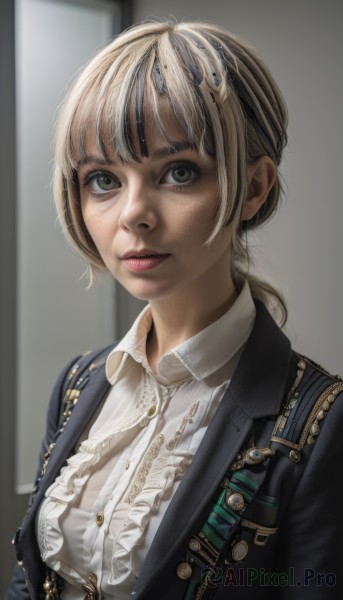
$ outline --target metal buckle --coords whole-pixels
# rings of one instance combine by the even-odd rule
[[[257,523],[255,523],[245,519],[241,519],[241,524],[242,526],[255,531],[253,542],[256,545],[260,546],[264,546],[268,540],[269,536],[275,534],[278,528],[272,528],[263,526]]]

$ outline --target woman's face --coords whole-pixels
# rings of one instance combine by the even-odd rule
[[[230,266],[231,229],[227,227],[208,247],[205,243],[212,230],[218,207],[217,170],[215,159],[210,156],[202,157],[189,146],[182,133],[174,126],[168,132],[176,148],[174,152],[162,135],[155,131],[146,134],[149,157],[143,157],[141,162],[123,163],[112,154],[108,163],[104,161],[94,141],[89,139],[86,145],[87,159],[78,168],[82,212],[85,224],[106,266],[112,275],[135,297],[153,302],[161,298],[181,296],[184,301],[206,297],[210,294],[227,295],[231,289]]]

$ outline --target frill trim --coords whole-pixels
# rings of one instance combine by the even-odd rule
[[[56,570],[62,569],[63,572],[70,572],[70,567],[61,564],[57,557],[53,562],[53,558],[58,556],[62,548],[63,538],[59,524],[62,516],[70,504],[74,503],[86,484],[96,465],[109,451],[113,451],[117,445],[122,442],[122,438],[128,429],[137,424],[142,415],[142,411],[135,411],[135,419],[130,419],[125,428],[118,431],[112,431],[111,435],[104,435],[83,441],[80,445],[78,452],[69,458],[66,465],[62,468],[60,474],[46,492],[46,498],[43,502],[38,519],[38,536],[43,560]]]
[[[61,507],[58,501],[51,500],[48,502],[44,502],[39,514],[38,527],[39,544],[41,553],[42,560],[51,568],[57,572],[62,572],[67,579],[73,583],[84,583],[84,579],[68,564],[60,558],[60,554],[63,544],[63,539],[58,522],[58,517]]]
[[[157,512],[161,501],[165,495],[172,487],[176,479],[180,478],[186,469],[186,462],[191,462],[181,456],[175,457],[166,452],[162,451],[154,461],[147,475],[144,483],[144,487],[135,497],[128,512],[126,522],[114,541],[111,566],[111,575],[109,583],[116,584],[123,581],[131,574],[136,572],[137,568],[134,562],[134,548],[141,545],[152,514]]]

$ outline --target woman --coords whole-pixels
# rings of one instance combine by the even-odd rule
[[[249,273],[247,232],[265,221],[276,211],[281,190],[278,168],[286,142],[287,111],[282,96],[267,69],[247,43],[217,27],[199,23],[147,23],[129,29],[108,46],[82,72],[65,101],[56,126],[54,192],[63,230],[86,262],[91,280],[97,271],[106,270],[133,295],[149,302],[128,333],[117,345],[81,357],[66,366],[53,391],[36,485],[29,511],[15,539],[19,564],[5,599],[122,599],[281,598],[336,598],[343,590],[339,570],[343,530],[336,476],[341,455],[342,382],[295,352],[265,307],[269,308],[284,322],[287,312],[278,292]]]

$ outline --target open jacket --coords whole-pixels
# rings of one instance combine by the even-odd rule
[[[213,418],[188,470],[172,499],[151,546],[132,594],[132,600],[179,600],[196,598],[197,587],[191,590],[193,578],[202,581],[208,572],[194,542],[210,517],[213,506],[228,473],[239,473],[242,467],[252,480],[261,468],[266,471],[256,497],[237,513],[238,523],[229,535],[221,553],[221,561],[206,589],[206,598],[215,593],[216,600],[232,599],[259,600],[273,599],[324,600],[343,597],[343,487],[342,483],[343,433],[343,382],[292,351],[289,340],[280,330],[262,304],[257,302],[256,322],[230,384]],[[15,537],[16,550],[19,564],[4,600],[24,600],[45,598],[42,589],[46,569],[41,560],[35,532],[35,517],[46,490],[52,484],[66,460],[74,451],[75,443],[110,389],[105,374],[104,361],[100,361],[83,390],[69,420],[58,437],[27,514]],[[72,362],[62,372],[53,390],[48,412],[46,433],[41,456],[40,474],[46,450],[53,439],[60,419],[63,387]],[[249,466],[244,460],[244,451],[254,449],[272,449],[262,464]]]

